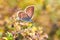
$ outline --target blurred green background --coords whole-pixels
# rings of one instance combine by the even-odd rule
[[[41,25],[42,26],[46,29],[46,33],[48,33],[49,36],[52,36],[53,40],[60,40],[60,0],[0,0],[0,25],[2,26],[3,25],[6,18],[9,18],[11,15],[13,15],[16,11],[14,10],[21,9],[24,10],[27,6],[34,5],[34,16],[33,16],[33,20],[37,24]],[[2,29],[4,29],[4,26],[3,27],[1,27],[2,29],[0,29],[0,31],[2,31],[3,32]],[[53,30],[54,30],[54,33],[51,34],[51,35],[49,35],[50,33],[53,32]],[[45,10],[43,8],[45,6],[46,8]],[[50,37],[48,40],[52,40]],[[57,25],[57,26],[53,26],[53,25]],[[55,28],[55,27],[57,27]],[[54,29],[52,30],[52,29]],[[53,36],[52,35],[53,34]]]

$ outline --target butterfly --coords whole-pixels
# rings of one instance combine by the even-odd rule
[[[24,11],[18,11],[17,14],[18,20],[29,22],[32,22],[32,17],[34,13],[34,6],[29,6],[27,7],[26,7]]]

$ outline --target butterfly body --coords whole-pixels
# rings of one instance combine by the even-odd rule
[[[32,22],[31,18],[29,17],[25,17],[27,18],[22,18],[22,20],[28,22]]]

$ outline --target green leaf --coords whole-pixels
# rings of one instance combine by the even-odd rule
[[[20,40],[24,39],[23,38],[22,34],[18,33],[17,39]]]
[[[59,38],[60,36],[60,29],[58,29],[56,33]]]
[[[2,37],[2,33],[0,33],[0,39]]]
[[[9,40],[13,40],[13,37],[11,33],[7,32],[6,35],[7,39]]]

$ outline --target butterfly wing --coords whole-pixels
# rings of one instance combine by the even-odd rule
[[[25,9],[25,13],[31,18],[32,18],[34,11],[34,6],[30,6]]]
[[[27,17],[27,15],[23,12],[19,12],[18,15],[19,18],[21,19]]]
[[[19,12],[18,14],[19,20],[26,21],[32,21],[29,19],[31,19],[27,14],[23,12]]]

